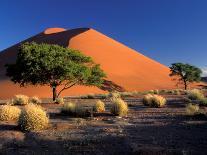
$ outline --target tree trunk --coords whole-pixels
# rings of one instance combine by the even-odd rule
[[[188,82],[184,81],[185,90],[187,90],[187,83]]]
[[[57,93],[56,86],[52,86],[53,96],[53,101],[55,101],[57,96]]]

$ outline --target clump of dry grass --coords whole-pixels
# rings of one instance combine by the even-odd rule
[[[190,103],[186,106],[186,113],[189,115],[193,116],[194,115],[198,115],[203,113],[200,111],[199,105],[194,104]]]
[[[64,104],[64,98],[56,98],[55,103],[60,104]]]
[[[78,105],[71,102],[67,102],[69,103],[65,103],[61,109],[61,113],[71,116],[78,117],[90,117],[92,114],[92,110],[91,110],[87,108],[83,107],[83,105]]]
[[[98,100],[93,108],[94,111],[97,112],[104,112],[105,110],[105,106],[104,102],[103,102],[100,100]]]
[[[61,112],[65,114],[74,115],[74,114],[76,110],[76,104],[75,104],[71,102],[66,102],[68,103],[65,103],[61,109]]]
[[[143,104],[147,106],[154,107],[163,107],[166,103],[166,99],[163,97],[159,95],[156,95],[148,94],[144,96],[143,100]]]
[[[194,90],[189,90],[187,93],[189,99],[194,100],[202,100],[204,97],[205,99],[205,97],[202,91],[197,89],[192,89]]]
[[[15,98],[13,100],[13,104],[16,105],[27,105],[29,102],[29,97],[25,95],[15,95]]]
[[[30,103],[37,104],[41,104],[42,100],[41,102],[41,98],[40,100],[37,96],[34,96],[30,98],[29,101]]]
[[[49,119],[47,115],[46,111],[43,110],[41,106],[33,104],[29,104],[25,106],[24,110],[22,110],[22,111],[19,118],[18,125],[20,126],[21,130],[26,131],[35,131],[44,129],[48,127],[49,123]]]
[[[151,105],[152,104],[152,100],[153,96],[152,94],[148,94],[144,96],[143,100],[143,104],[147,106]]]
[[[17,107],[9,105],[1,105],[0,108],[0,119],[1,121],[5,121],[18,120],[19,116],[20,116],[21,110]]]
[[[112,102],[111,111],[112,114],[120,116],[124,116],[127,115],[128,111],[128,106],[126,102],[120,98],[115,98],[117,99],[114,98]]]

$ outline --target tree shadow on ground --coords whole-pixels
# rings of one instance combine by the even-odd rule
[[[103,90],[111,92],[114,91],[124,92],[125,90],[123,87],[117,84],[112,81],[106,80],[104,80],[103,85],[101,88]]]

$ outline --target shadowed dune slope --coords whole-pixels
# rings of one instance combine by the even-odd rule
[[[24,41],[34,41],[40,43],[44,42],[45,43],[57,44],[66,47],[77,49],[81,51],[86,55],[91,56],[95,62],[101,64],[101,68],[106,72],[107,78],[104,85],[102,89],[91,87],[76,86],[76,87],[66,90],[62,95],[76,95],[90,93],[101,93],[113,89],[121,91],[132,91],[136,90],[138,91],[154,89],[167,89],[174,88],[175,84],[169,76],[169,68],[151,59],[128,47],[100,33],[93,29],[85,28],[80,28],[76,29],[66,30],[62,28],[49,28],[43,32],[36,35]],[[8,63],[12,63],[15,61],[19,46],[22,42],[4,50],[0,54],[0,85],[1,89],[0,94],[0,98],[8,98],[14,95],[20,93],[30,95],[37,95],[41,97],[47,97],[51,95],[51,91],[49,87],[39,87],[29,86],[25,88],[21,88],[17,85],[14,85],[5,75],[5,69],[4,64]]]

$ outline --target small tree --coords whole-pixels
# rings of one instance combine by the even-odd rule
[[[77,85],[94,86],[101,87],[104,80],[105,74],[98,64],[95,64],[92,59],[92,58],[84,55],[80,52],[72,49],[66,48],[56,45],[41,43],[43,44],[38,44],[34,42],[30,43],[26,43],[22,44],[19,50],[15,64],[6,64],[7,72],[7,76],[9,76],[13,82],[18,83],[22,86],[29,85],[29,84],[36,85],[48,85],[52,88],[53,94],[53,100],[60,96],[61,92],[72,87],[73,86]],[[57,86],[63,86],[58,93],[57,91]]]
[[[189,83],[195,82],[199,82],[201,78],[201,75],[202,71],[198,68],[194,66],[188,64],[178,63],[173,63],[170,68],[171,71],[170,76],[173,76],[177,77],[180,83],[181,81],[184,85],[185,91],[187,88]]]

